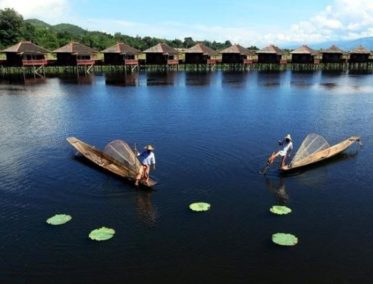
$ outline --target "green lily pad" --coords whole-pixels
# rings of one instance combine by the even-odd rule
[[[272,235],[272,241],[276,244],[280,245],[281,246],[295,246],[298,242],[298,238],[295,236],[291,234],[285,233],[276,233]]]
[[[114,236],[115,232],[115,230],[110,228],[105,227],[101,227],[101,228],[93,230],[90,232],[89,237],[91,240],[102,241],[108,240],[112,238]]]
[[[63,214],[57,214],[47,219],[46,222],[51,225],[61,225],[66,223],[70,221],[73,218],[69,215]]]
[[[209,203],[201,202],[195,202],[197,203],[193,203],[189,205],[189,208],[193,211],[200,212],[204,211],[208,211],[210,209],[211,205]]]
[[[288,214],[292,212],[292,209],[289,208],[285,206],[275,205],[270,208],[270,212],[274,213],[272,214],[280,215],[284,215]]]

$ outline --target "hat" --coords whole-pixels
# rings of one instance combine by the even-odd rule
[[[291,134],[287,134],[284,138],[284,139],[288,139],[288,140],[292,141],[292,139],[290,135]]]
[[[154,151],[154,147],[153,146],[149,144],[150,145],[147,145],[143,148],[146,150],[150,151]]]

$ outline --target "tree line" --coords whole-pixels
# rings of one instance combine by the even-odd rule
[[[52,26],[38,20],[24,20],[22,16],[13,9],[5,8],[0,11],[0,48],[3,49],[16,43],[22,40],[28,40],[49,50],[53,50],[62,46],[72,41],[77,41],[98,50],[102,50],[119,42],[123,42],[140,50],[144,50],[155,45],[161,41],[175,48],[189,48],[198,43],[191,37],[187,37],[183,40],[177,39],[170,40],[148,36],[142,37],[138,36],[134,37],[120,33],[110,34],[97,31],[88,31],[76,26],[68,24],[63,24]],[[225,48],[231,46],[231,42],[228,40],[224,42],[220,42],[204,40],[202,43],[211,48],[216,50],[220,50]],[[252,46],[248,48],[256,51],[258,47]]]

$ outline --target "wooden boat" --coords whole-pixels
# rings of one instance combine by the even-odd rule
[[[137,172],[121,164],[114,160],[103,152],[88,144],[74,137],[68,137],[67,140],[76,150],[86,158],[95,164],[115,174],[125,178],[131,181],[134,181],[137,174]],[[154,180],[150,178],[148,183],[144,180],[140,181],[141,185],[151,188],[158,183]]]
[[[352,136],[334,145],[322,150],[315,152],[308,156],[302,159],[295,161],[293,160],[290,164],[285,166],[280,169],[281,172],[286,172],[304,167],[313,164],[323,161],[343,152],[344,151],[354,143],[356,142],[360,142],[360,137],[356,136]]]

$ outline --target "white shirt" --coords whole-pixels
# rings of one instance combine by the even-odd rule
[[[140,162],[144,165],[151,166],[149,165],[155,164],[155,156],[153,152],[148,153],[148,151],[143,151],[139,157]]]
[[[288,156],[289,154],[292,150],[293,148],[293,144],[291,140],[289,143],[284,142],[284,147],[279,151],[279,155],[283,157]]]

